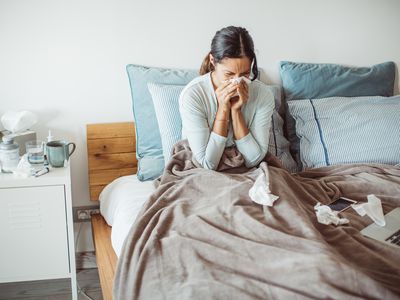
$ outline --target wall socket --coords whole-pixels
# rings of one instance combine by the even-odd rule
[[[91,220],[91,215],[94,214],[99,214],[100,212],[99,206],[80,206],[78,207],[73,207],[73,221],[76,222],[90,222]]]

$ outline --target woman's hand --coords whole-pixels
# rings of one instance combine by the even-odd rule
[[[237,85],[237,92],[238,96],[234,97],[230,100],[231,106],[231,110],[236,111],[240,110],[243,105],[247,102],[249,97],[248,92],[248,86],[246,82],[242,81]]]
[[[237,84],[232,83],[228,82],[225,82],[217,88],[215,92],[216,92],[217,99],[219,106],[225,110],[230,110],[231,108],[231,99],[236,93],[237,89],[239,85]]]

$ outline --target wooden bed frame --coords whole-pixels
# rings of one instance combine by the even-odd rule
[[[90,200],[98,201],[100,193],[106,185],[115,179],[121,176],[135,174],[137,170],[137,166],[135,138],[135,128],[133,122],[126,122],[122,123],[114,123],[92,124],[87,124],[87,139],[88,165]],[[112,299],[112,289],[117,261],[117,257],[111,245],[111,228],[100,214],[92,216],[92,229],[98,269],[103,297],[104,300]]]

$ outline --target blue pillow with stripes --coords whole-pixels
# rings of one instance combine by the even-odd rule
[[[167,164],[171,156],[173,145],[181,139],[182,125],[179,109],[179,97],[185,85],[169,85],[153,83],[148,83],[148,88],[151,95],[159,127],[162,145],[162,148],[165,165]]]
[[[366,96],[364,97],[333,97],[329,98],[297,100],[288,102],[289,112],[295,120],[296,134],[300,140],[300,157],[304,169],[340,164],[361,163],[376,163],[394,165],[400,163],[400,96],[385,97],[377,96]]]

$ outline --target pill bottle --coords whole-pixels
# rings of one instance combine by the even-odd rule
[[[8,135],[9,136],[3,136],[2,141],[2,143],[0,143],[0,157],[1,171],[5,173],[11,173],[17,168],[19,161],[19,148],[18,144],[14,142],[14,140],[12,136]]]

